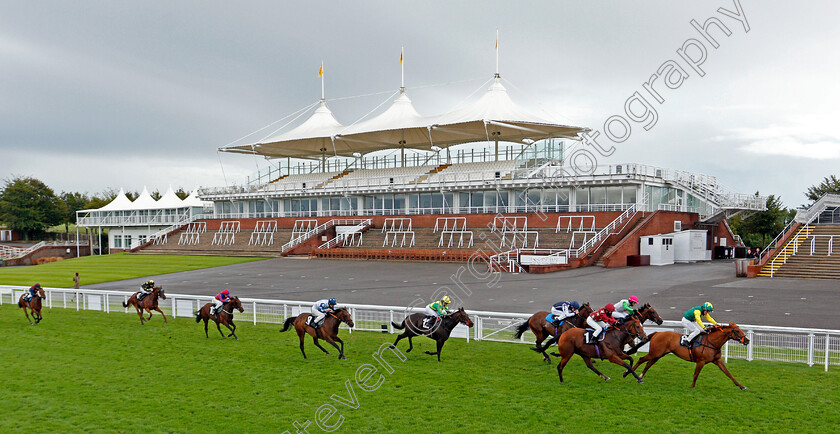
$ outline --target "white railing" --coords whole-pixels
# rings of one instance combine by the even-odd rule
[[[365,219],[360,221],[352,227],[346,232],[339,234],[332,239],[322,244],[317,248],[322,249],[326,249],[334,247],[340,244],[344,244],[348,246],[353,245],[360,246],[362,241],[361,237],[357,238],[356,234],[360,234],[372,225],[372,220],[369,219]],[[351,237],[356,243],[349,243],[345,244],[345,240],[350,239]]]
[[[777,261],[783,256],[780,266],[786,264],[788,258],[795,255],[798,251],[799,246],[805,238],[809,237],[809,230],[810,226],[806,225],[801,227],[799,231],[781,249],[779,249],[777,253],[770,263],[770,278],[774,277],[775,270]],[[791,248],[791,254],[786,253],[789,247]]]
[[[794,221],[804,224],[811,224],[815,218],[828,208],[833,208],[840,207],[840,195],[836,194],[826,194],[808,208],[803,210],[798,210],[796,215]]]
[[[812,237],[810,245],[810,255],[813,256],[815,252],[816,248],[816,241],[818,237],[823,238],[828,238],[827,249],[827,256],[832,256],[833,252],[833,240],[836,235],[827,235],[813,234],[807,236]]]
[[[559,233],[564,230],[566,233],[575,232],[596,232],[596,223],[594,215],[570,215],[566,216],[559,216],[555,233]],[[568,220],[568,225],[563,224],[563,220]],[[572,224],[577,221],[580,224]]]
[[[306,241],[319,233],[324,231],[333,226],[344,225],[354,226],[366,222],[370,225],[371,219],[333,219],[312,228],[296,237],[294,235],[292,239],[281,247],[281,251],[285,253],[290,250]]]
[[[822,365],[827,372],[829,366],[840,366],[840,330],[763,326],[741,324],[741,328],[750,340],[750,344],[746,346],[730,341],[723,349],[723,354],[726,359],[762,360],[780,362],[804,363],[810,366]],[[451,336],[458,338],[504,342],[533,344],[534,336],[528,331],[518,339],[514,337],[515,328],[530,317],[531,313],[511,313],[467,310],[475,325],[472,330],[462,325],[456,326]],[[134,314],[134,308],[123,308],[122,304],[135,292],[83,289],[68,289],[44,288],[47,298],[43,301],[46,308],[60,308]],[[283,324],[286,318],[310,311],[313,302],[240,298],[246,312],[235,314],[235,320],[269,324]],[[351,331],[395,332],[390,322],[399,323],[407,314],[423,311],[421,307],[408,308],[404,307],[357,304],[342,304],[350,310],[355,326]],[[167,299],[159,301],[159,306],[170,318],[185,317],[194,318],[196,311],[211,300],[212,296],[183,295],[167,293]],[[21,286],[0,286],[0,304],[17,302],[18,297],[29,288]],[[679,321],[666,321],[661,325],[647,325],[644,330],[648,334],[659,331],[671,331],[684,332],[682,325]],[[645,346],[640,351],[648,351]]]
[[[619,226],[623,227],[628,222],[639,212],[645,209],[647,198],[645,197],[642,202],[637,203],[633,205],[626,210],[608,225],[589,239],[577,249],[570,252],[571,257],[578,258],[584,257],[588,252],[596,247],[619,229]]]
[[[87,240],[83,241],[81,239],[76,241],[42,241],[34,245],[27,248],[21,248],[12,246],[0,245],[0,259],[11,259],[23,257],[43,247],[74,247],[77,245],[88,245],[89,243]]]
[[[249,240],[249,245],[253,245],[268,246],[273,245],[274,239],[274,235],[277,231],[277,221],[272,220],[270,221],[257,221],[254,232],[253,231]]]
[[[188,224],[187,229],[181,232],[179,236],[178,245],[197,245],[200,241],[200,236],[202,233],[206,233],[206,222],[192,222]]]

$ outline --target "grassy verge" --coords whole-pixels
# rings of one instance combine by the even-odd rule
[[[279,325],[239,323],[239,341],[221,339],[215,329],[207,340],[200,325],[184,317],[163,324],[159,315],[142,327],[134,314],[46,310],[43,323],[31,327],[15,306],[0,305],[0,328],[5,332],[0,357],[21,363],[0,363],[0,402],[10,403],[0,414],[0,425],[11,431],[131,431],[295,432],[293,423],[311,421],[308,432],[320,432],[315,423],[316,410],[336,411],[326,424],[338,424],[344,432],[440,431],[445,432],[527,432],[565,430],[613,430],[681,432],[702,426],[704,431],[815,431],[840,424],[834,397],[840,396],[840,370],[785,363],[731,361],[728,368],[749,390],[740,391],[714,366],[704,368],[695,391],[689,388],[694,366],[668,355],[649,371],[645,385],[621,377],[621,368],[602,361],[597,366],[614,380],[604,383],[575,356],[564,372],[566,383],[558,383],[555,365],[547,366],[524,345],[454,339],[446,343],[441,364],[421,351],[433,349],[432,340],[416,338],[415,349],[404,362],[387,352],[384,358],[394,370],[389,374],[371,354],[395,336],[369,332],[343,333],[348,361],[324,355],[306,339],[308,360],[302,359],[294,333],[278,333]],[[379,388],[366,392],[356,381],[370,366],[379,369],[365,383]]]
[[[261,259],[258,258],[201,256],[113,254],[112,255],[90,256],[71,259],[34,266],[0,268],[0,284],[9,285],[31,285],[38,281],[43,286],[64,288],[73,286],[72,278],[76,272],[80,274],[82,285],[190,270],[248,262]]]

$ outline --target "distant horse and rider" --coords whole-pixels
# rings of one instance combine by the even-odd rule
[[[436,352],[424,351],[429,355],[436,355],[439,362],[442,348],[445,342],[450,336],[453,329],[459,324],[463,324],[469,327],[473,327],[473,323],[463,307],[451,313],[440,316],[437,321],[430,325],[425,321],[427,316],[423,313],[413,313],[407,317],[399,324],[393,322],[391,323],[394,328],[405,331],[397,337],[395,341],[391,346],[393,349],[403,338],[408,338],[409,344],[409,349],[405,352],[410,352],[413,348],[412,338],[417,336],[424,335],[436,341]]]
[[[559,320],[554,319],[555,314],[544,311],[537,312],[524,322],[517,327],[514,337],[518,339],[523,335],[526,330],[530,329],[535,336],[536,347],[531,349],[542,354],[545,362],[550,363],[550,358],[546,351],[549,348],[558,340],[560,335],[571,328],[579,328],[583,327],[587,317],[591,314],[593,310],[588,302],[580,305],[576,302],[570,302],[567,306],[574,310],[573,315]],[[550,336],[552,338],[542,346],[543,341]],[[552,317],[552,322],[547,319]],[[563,302],[556,304],[561,306]]]
[[[351,328],[355,326],[350,313],[346,307],[337,308],[335,299],[316,301],[312,314],[303,312],[297,316],[292,316],[286,319],[283,328],[280,332],[285,332],[293,326],[299,338],[299,347],[303,357],[307,358],[304,348],[304,339],[307,334],[313,338],[313,344],[327,354],[331,353],[320,345],[319,339],[325,340],[339,351],[339,359],[346,359],[344,352],[344,342],[338,336],[339,327],[341,323],[345,323]]]
[[[166,299],[166,295],[162,286],[153,286],[149,288],[148,295],[143,295],[146,291],[140,292],[136,292],[126,301],[122,303],[123,307],[133,306],[137,311],[142,325],[152,317],[152,311],[157,311],[162,315],[165,323],[168,323],[167,319],[165,315],[158,305],[158,299]],[[144,318],[144,312],[148,312],[149,316],[148,318]]]
[[[648,354],[640,358],[633,367],[633,371],[643,363],[647,363],[639,377],[643,378],[650,367],[666,354],[674,354],[681,359],[695,363],[695,369],[691,386],[693,388],[702,369],[707,363],[712,363],[718,366],[734,384],[743,390],[747,388],[734,379],[722,360],[721,348],[729,339],[747,346],[750,342],[742,330],[734,322],[726,326],[716,325],[707,327],[704,333],[692,342],[690,348],[681,344],[682,334],[669,331],[651,333],[649,337],[649,350]]]
[[[18,305],[24,312],[31,325],[38,324],[43,318],[41,314],[42,300],[46,298],[45,292],[41,287],[39,283],[36,283],[23,294],[19,297]],[[30,320],[30,311],[32,315]],[[35,319],[34,324],[32,319]]]
[[[218,310],[214,309],[214,302],[204,304],[196,313],[195,318],[197,324],[204,320],[205,335],[209,339],[208,328],[208,324],[210,320],[214,321],[222,337],[224,338],[233,336],[237,341],[239,337],[235,335],[236,326],[233,321],[233,313],[236,309],[241,313],[245,311],[238,297],[228,297]],[[230,332],[227,336],[220,330],[220,325],[226,326]]]

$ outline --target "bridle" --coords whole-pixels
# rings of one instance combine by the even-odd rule
[[[731,334],[725,330],[726,326],[717,326],[717,328],[712,331],[719,330],[729,339],[738,342],[745,345],[746,336],[747,335],[742,333],[742,337],[738,338],[737,337],[734,333],[734,329],[731,327],[728,328],[733,332]]]

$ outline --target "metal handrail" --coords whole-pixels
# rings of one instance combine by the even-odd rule
[[[776,261],[778,260],[780,256],[785,256],[781,265],[786,264],[788,258],[794,255],[798,251],[798,247],[801,242],[799,238],[803,236],[802,232],[804,231],[807,233],[803,235],[806,237],[808,236],[807,230],[810,226],[806,225],[801,228],[794,237],[792,237],[772,260],[770,263],[770,277],[773,278],[775,270]],[[793,247],[793,251],[789,256],[786,252],[788,248],[793,243],[792,249]]]
[[[343,242],[346,237],[352,235],[359,233],[372,225],[372,219],[365,219],[351,228],[351,231],[345,233],[339,234],[332,239],[322,244],[317,248],[322,249],[326,249],[334,247]]]

